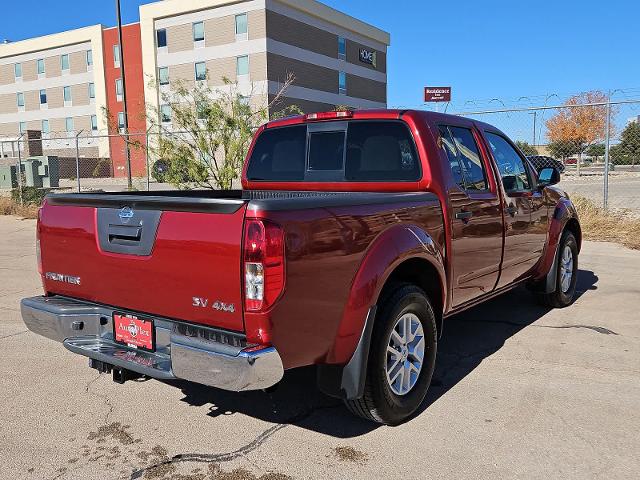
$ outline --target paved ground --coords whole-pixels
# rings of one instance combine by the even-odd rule
[[[573,307],[553,312],[534,305],[527,291],[518,290],[448,321],[440,348],[435,380],[422,412],[409,422],[396,428],[380,427],[352,418],[339,403],[315,392],[312,370],[293,371],[275,393],[232,394],[184,383],[135,382],[119,385],[89,369],[85,359],[71,354],[60,345],[24,331],[17,304],[22,296],[39,294],[39,279],[35,271],[33,223],[0,216],[0,415],[0,469],[2,478],[49,479],[175,478],[180,480],[227,479],[342,478],[346,479],[401,478],[509,479],[518,478],[638,478],[640,457],[640,254],[611,244],[586,243],[581,258],[579,285],[580,296]]]
[[[609,198],[608,203],[611,208],[628,211],[636,216],[640,217],[640,174],[637,170],[633,171],[628,170],[620,171],[621,167],[609,176]],[[579,177],[572,175],[562,175],[562,182],[558,185],[570,194],[575,194],[583,196],[590,199],[598,205],[602,205],[603,199],[604,183],[604,177],[600,171],[588,170],[583,170],[583,175]]]

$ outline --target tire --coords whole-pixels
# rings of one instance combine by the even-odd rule
[[[437,348],[437,332],[435,316],[428,298],[421,289],[413,285],[401,285],[380,304],[373,329],[367,368],[364,397],[354,400],[344,400],[348,408],[354,414],[371,421],[388,425],[397,425],[415,413],[425,398],[434,371]],[[418,334],[409,344],[409,349],[397,348],[398,356],[386,352],[390,343],[401,339],[402,327],[411,324],[412,334],[420,332],[418,322],[422,330],[424,340],[421,367],[416,375],[415,369],[411,370],[411,374],[405,377],[403,366],[409,363],[415,365],[421,349]],[[396,376],[394,384],[388,381],[387,373],[388,361],[392,364],[398,359],[402,359],[391,372],[391,376]],[[403,369],[403,373],[398,374],[398,369]],[[402,383],[400,376],[406,381]],[[393,330],[397,333],[392,337]]]
[[[578,251],[576,239],[571,232],[565,231],[562,235],[557,254],[558,255],[556,269],[556,283],[553,293],[539,294],[538,297],[542,304],[552,308],[563,308],[572,304],[575,297],[578,269]],[[562,274],[566,274],[568,265],[571,267],[571,276],[568,281]],[[570,261],[567,261],[567,256],[570,252]]]

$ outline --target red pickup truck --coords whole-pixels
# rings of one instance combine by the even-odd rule
[[[22,315],[28,328],[90,359],[91,366],[121,382],[140,375],[161,379],[178,378],[232,391],[266,389],[278,383],[287,369],[317,364],[318,387],[327,394],[342,398],[355,414],[377,422],[396,425],[416,411],[425,396],[434,369],[438,339],[445,330],[445,318],[525,283],[550,307],[567,307],[574,297],[581,232],[576,212],[567,195],[553,185],[559,181],[559,172],[550,167],[536,174],[515,145],[497,128],[470,119],[430,112],[402,110],[376,110],[312,114],[270,122],[257,131],[242,172],[242,191],[192,191],[61,194],[49,195],[40,211],[37,229],[38,259],[45,295],[22,300]]]

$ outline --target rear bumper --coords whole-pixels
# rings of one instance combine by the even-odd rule
[[[284,373],[282,360],[274,347],[249,348],[231,338],[228,344],[213,340],[228,336],[224,332],[199,326],[190,326],[163,319],[154,319],[156,339],[156,348],[154,352],[135,350],[114,342],[112,321],[113,309],[62,297],[34,297],[21,300],[21,313],[26,326],[35,333],[62,343],[68,350],[95,360],[157,379],[181,379],[231,391],[238,391],[264,389],[274,385],[280,381]]]

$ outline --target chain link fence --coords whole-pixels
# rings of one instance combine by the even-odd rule
[[[109,134],[98,132],[52,132],[44,135],[37,131],[28,131],[14,138],[0,138],[0,193],[16,192],[21,197],[22,192],[30,187],[49,191],[64,192],[144,190],[163,190],[175,188],[171,184],[163,182],[162,175],[153,169],[157,159],[153,156],[153,150],[146,147],[157,142],[158,134],[149,132],[132,132],[128,134]]]
[[[611,102],[606,101],[589,101],[578,104],[464,112],[458,114],[491,124],[499,128],[515,141],[536,167],[552,162],[562,170],[561,188],[574,195],[580,195],[600,206],[630,213],[640,218],[640,99]],[[18,137],[0,139],[0,194],[13,192],[22,198],[22,191],[31,187],[61,192],[88,191],[163,190],[176,188],[162,178],[162,165],[147,146],[157,144],[159,134],[148,131],[125,134],[109,134],[101,132],[51,132],[43,135],[37,131],[28,131]]]
[[[585,102],[572,104],[571,100],[563,105],[464,112],[457,114],[488,123],[500,129],[515,141],[536,168],[551,164],[556,166],[562,171],[560,187],[572,195],[579,195],[586,198],[598,206],[626,213],[640,218],[640,100],[610,101],[606,98],[597,100],[587,98]]]

